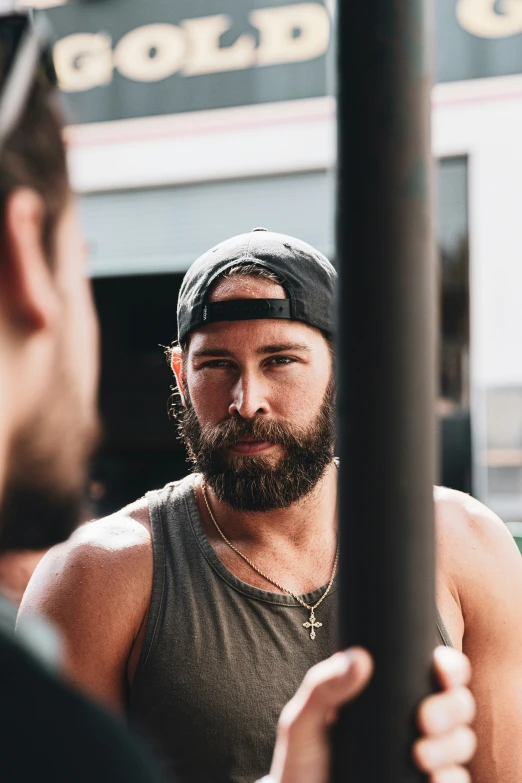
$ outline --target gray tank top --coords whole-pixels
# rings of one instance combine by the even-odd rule
[[[154,557],[153,591],[144,642],[128,704],[129,720],[140,728],[166,760],[171,774],[183,783],[251,783],[269,772],[278,718],[283,706],[294,694],[308,669],[337,650],[337,606],[336,583],[318,610],[316,619],[322,623],[313,642],[303,624],[309,619],[306,610],[292,597],[258,589],[237,579],[217,557],[203,529],[194,494],[193,474],[180,481],[168,485],[162,490],[148,494]],[[324,587],[301,597],[310,605],[320,600]],[[437,631],[442,644],[451,644],[442,623]]]

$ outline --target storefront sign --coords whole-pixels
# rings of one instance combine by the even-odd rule
[[[303,3],[287,6],[251,10],[248,17],[253,32],[242,32],[231,45],[221,46],[221,39],[233,28],[233,18],[226,14],[219,14],[181,21],[178,25],[162,23],[144,25],[129,31],[114,46],[109,33],[76,33],[63,38],[55,45],[55,62],[61,87],[65,91],[82,91],[111,83],[115,69],[124,77],[139,82],[157,82],[175,75],[192,76],[314,60],[327,52],[330,40],[330,21],[324,7],[316,3]]]
[[[456,10],[457,19],[464,30],[476,36],[488,39],[504,38],[522,33],[522,2],[518,0],[469,0],[458,0]]]
[[[47,9],[56,32],[55,63],[70,114],[75,122],[113,120],[319,97],[329,93],[328,73],[334,63],[328,62],[335,0],[164,0],[106,0],[78,5],[62,0],[33,0],[33,4]],[[522,0],[437,0],[436,81],[444,82],[522,73]]]
[[[300,2],[293,0],[154,0],[107,0],[82,6],[68,5],[58,0],[40,0],[40,6],[47,6],[58,39],[55,46],[55,63],[61,87],[76,121],[101,121],[316,97],[327,94],[327,53],[330,47],[331,23],[329,12],[323,0]]]
[[[437,24],[436,69],[438,82],[450,82],[480,78],[487,78],[522,73],[522,0],[436,0]]]

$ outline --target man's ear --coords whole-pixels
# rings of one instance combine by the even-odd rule
[[[175,375],[181,399],[183,405],[186,406],[186,402],[183,381],[183,362],[181,347],[177,346],[172,348],[170,357],[171,367]]]
[[[21,188],[14,191],[7,199],[4,214],[4,229],[1,249],[2,257],[0,286],[5,294],[4,306],[9,313],[14,326],[25,331],[35,332],[46,328],[55,322],[59,312],[59,301],[53,276],[42,242],[45,208],[43,200],[37,192],[28,188]]]

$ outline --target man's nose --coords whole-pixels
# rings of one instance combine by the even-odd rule
[[[247,373],[242,373],[233,391],[233,400],[229,408],[229,414],[232,416],[240,416],[246,419],[250,419],[260,414],[267,414],[270,410],[263,385],[253,374]]]

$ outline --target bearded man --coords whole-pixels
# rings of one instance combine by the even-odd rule
[[[328,658],[336,651],[337,471],[333,456],[334,430],[333,332],[335,272],[331,264],[311,247],[293,238],[258,230],[221,244],[193,264],[181,288],[178,310],[180,348],[171,352],[183,408],[181,430],[196,472],[114,515],[81,527],[66,544],[51,551],[38,566],[22,603],[21,618],[30,610],[41,612],[59,626],[67,643],[68,676],[91,695],[141,725],[180,780],[202,783],[249,783],[269,771],[279,714],[305,676],[305,682],[283,714],[272,770],[274,779],[314,783],[327,780],[326,726],[333,720],[332,699],[346,700],[347,687],[337,676],[353,676],[350,697],[367,682],[370,667],[362,651]],[[434,700],[455,697],[453,716],[441,714],[434,732],[425,712],[435,708],[429,699],[421,709],[421,727],[433,738],[421,740],[414,751],[417,762],[436,782],[469,780],[462,766],[472,752],[473,736],[462,724],[470,718],[469,691],[459,688]],[[449,686],[447,664],[440,683]]]

